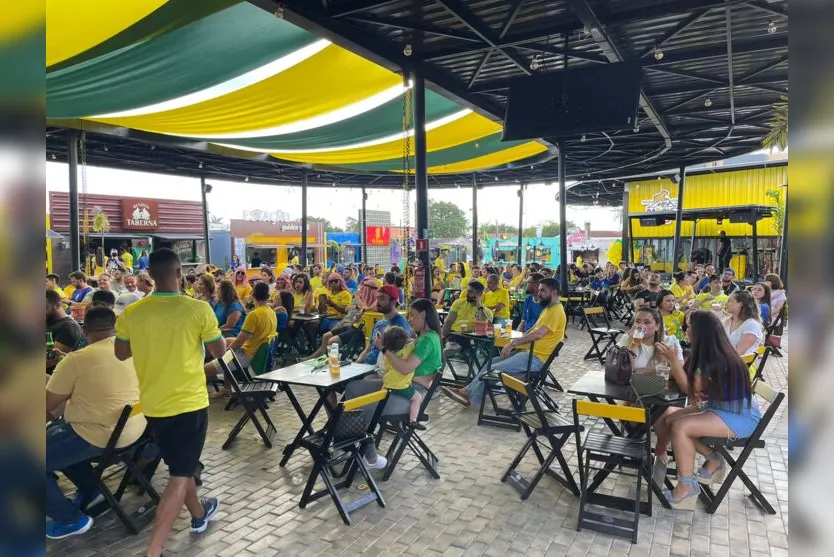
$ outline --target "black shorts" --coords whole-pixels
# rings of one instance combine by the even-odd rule
[[[362,330],[352,326],[347,327],[343,328],[333,331],[334,335],[338,335],[340,340],[341,345],[345,346],[351,342],[357,337],[360,337],[359,341],[364,341],[364,334]],[[339,331],[338,333],[335,331]]]
[[[206,439],[208,419],[208,408],[168,417],[160,418],[146,417],[147,421],[162,457],[168,466],[170,476],[181,477],[193,477],[198,469],[201,453]]]

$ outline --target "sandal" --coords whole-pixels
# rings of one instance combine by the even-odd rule
[[[694,510],[701,491],[699,483],[695,476],[679,476],[678,479],[679,484],[684,484],[687,489],[687,493],[681,498],[675,499],[673,491],[668,490],[664,490],[663,494],[667,501],[674,510]]]
[[[719,452],[714,451],[708,455],[702,467],[697,471],[695,475],[697,479],[701,484],[710,485],[716,483],[722,483],[726,474],[727,467],[727,463]],[[707,469],[707,464],[710,460],[719,461],[720,465],[715,471],[711,472]]]

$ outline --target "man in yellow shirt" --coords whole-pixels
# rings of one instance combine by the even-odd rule
[[[129,249],[119,248],[120,253],[119,257],[123,262],[127,271],[133,272],[132,271],[134,264],[134,258],[132,254]]]
[[[507,289],[501,287],[498,275],[492,274],[487,279],[487,288],[483,297],[483,304],[493,312],[493,324],[497,324],[504,327],[507,321],[510,317],[510,306],[509,293]]]
[[[312,266],[311,272],[310,283],[311,287],[314,292],[322,287],[321,266],[317,264]]]
[[[491,368],[494,372],[502,372],[515,375],[526,374],[529,355],[530,344],[535,342],[531,364],[531,373],[545,373],[544,364],[558,344],[563,341],[566,325],[566,314],[559,300],[560,293],[558,279],[542,279],[539,284],[538,297],[540,305],[544,308],[534,326],[523,337],[512,340],[504,346],[499,357],[493,358]],[[468,385],[460,389],[443,387],[443,392],[451,399],[465,406],[481,403],[484,387],[482,378],[490,368],[485,364]]]
[[[509,282],[509,286],[512,288],[519,288],[524,280],[524,274],[520,265],[518,264],[514,264],[510,266],[510,270],[512,277]]]
[[[60,278],[59,274],[51,273],[46,276],[45,286],[47,291],[52,290],[56,292],[60,295],[61,299],[68,299],[68,294],[59,286]],[[65,303],[64,307],[65,311],[67,306]]]
[[[322,335],[331,329],[340,321],[344,318],[347,312],[347,307],[351,304],[352,296],[345,284],[344,277],[340,274],[336,272],[330,274],[327,283],[327,291],[319,294],[318,297],[319,313],[327,315],[322,319],[319,331]]]
[[[183,275],[179,256],[170,249],[158,249],[149,256],[149,272],[157,287],[153,293],[126,307],[116,323],[115,356],[122,361],[132,357],[139,381],[140,398],[146,418],[162,457],[168,466],[170,477],[157,510],[147,554],[152,557],[159,556],[183,505],[187,506],[192,518],[190,530],[194,533],[204,532],[218,508],[217,498],[198,499],[194,476],[197,472],[207,430],[209,402],[203,365],[205,352],[218,359],[224,354],[225,344],[212,308],[203,301],[179,295],[179,286]]]
[[[464,291],[465,298],[456,300],[452,305],[442,328],[442,338],[449,341],[444,353],[448,356],[458,352],[462,349],[467,351],[472,347],[469,339],[456,333],[473,331],[475,317],[479,307],[483,307],[486,316],[491,321],[493,317],[491,310],[483,306],[482,299],[484,288],[479,281],[471,281]]]
[[[719,304],[723,309],[726,305],[728,297],[724,292],[720,277],[717,275],[711,275],[709,278],[708,289],[695,297],[688,309],[692,310],[696,309],[713,310],[713,304]]]

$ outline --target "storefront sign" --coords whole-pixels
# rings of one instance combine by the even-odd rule
[[[289,214],[283,211],[278,210],[272,211],[257,210],[243,210],[243,220],[255,222],[268,222],[276,225],[293,227],[295,228],[286,228],[287,231],[300,231],[300,223],[295,223],[289,222]]]
[[[567,245],[580,245],[585,243],[586,239],[585,233],[581,230],[577,229],[573,229],[569,231],[567,238]]]
[[[675,212],[677,209],[677,198],[671,198],[670,190],[662,189],[649,200],[642,200],[640,203],[646,207],[646,212]]]
[[[368,226],[366,229],[366,241],[369,246],[390,246],[390,227],[382,226]]]
[[[155,230],[159,228],[158,221],[158,200],[146,199],[124,198],[122,201],[122,228],[126,230]]]

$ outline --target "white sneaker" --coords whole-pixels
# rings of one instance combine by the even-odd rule
[[[388,461],[384,456],[378,455],[377,459],[374,463],[370,463],[367,459],[363,457],[363,459],[367,467],[372,470],[380,470],[386,468]]]

